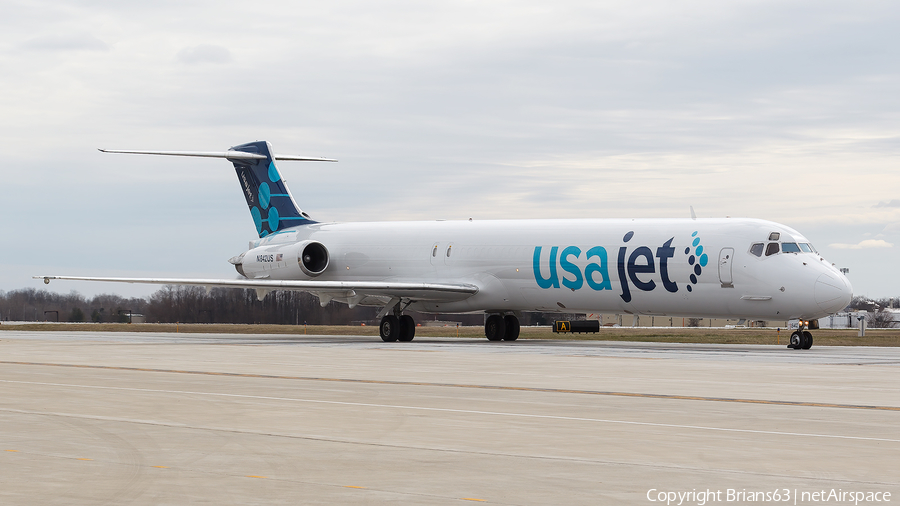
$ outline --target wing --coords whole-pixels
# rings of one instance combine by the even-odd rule
[[[318,281],[296,280],[238,279],[133,278],[64,276],[34,276],[33,279],[43,279],[46,284],[53,280],[92,281],[168,285],[200,286],[209,289],[217,287],[255,289],[260,300],[273,290],[289,290],[311,292],[318,296],[323,306],[332,300],[340,300],[348,303],[352,309],[358,304],[369,305],[381,305],[392,299],[409,299],[419,301],[456,301],[465,299],[477,293],[478,289],[475,285],[463,284],[392,282],[370,281]]]

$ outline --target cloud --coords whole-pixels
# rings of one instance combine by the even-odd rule
[[[702,216],[750,216],[794,225],[819,246],[854,237],[900,243],[900,235],[862,237],[900,218],[900,173],[897,169],[900,68],[894,47],[900,46],[900,2],[821,3],[723,2],[649,0],[644,10],[623,2],[519,2],[513,10],[504,2],[267,2],[268,15],[249,18],[243,3],[180,2],[174,17],[170,2],[51,2],[5,2],[0,29],[17,47],[0,51],[6,73],[0,98],[0,137],[17,149],[9,152],[0,197],[29,207],[25,218],[9,215],[0,248],[16,248],[16,226],[37,229],[50,222],[73,231],[66,249],[84,252],[138,219],[147,239],[114,253],[156,275],[232,276],[235,270],[224,260],[240,251],[255,231],[233,179],[215,161],[102,156],[92,148],[213,150],[264,137],[280,152],[336,157],[339,165],[289,164],[282,168],[301,207],[320,220],[463,218],[690,217],[689,204]],[[892,295],[890,252],[832,249],[833,261],[848,263],[872,255],[852,266],[856,291]],[[198,234],[196,254],[168,255],[153,247],[181,233]],[[46,265],[109,270],[109,254],[60,259],[50,254]],[[165,227],[175,218],[141,211],[159,203],[164,194],[167,211],[193,217],[174,233]],[[215,201],[215,212],[198,227],[194,215],[200,192]],[[54,234],[36,239],[33,248],[53,252]],[[0,289],[20,288],[21,283],[0,271]],[[114,209],[116,219],[86,220]],[[14,168],[29,165],[29,176]]]
[[[221,46],[206,44],[200,44],[200,45],[184,48],[178,52],[177,59],[181,62],[187,64],[200,64],[207,63],[222,64],[232,62],[232,53],[226,48]]]
[[[878,208],[887,207],[900,207],[900,199],[893,199],[895,200],[885,201],[881,201],[877,204],[872,207]]]
[[[41,36],[27,40],[20,46],[24,49],[38,51],[105,51],[109,50],[108,44],[96,37],[87,33],[71,33],[67,34],[54,34]]]
[[[894,245],[881,239],[870,239],[868,240],[864,240],[857,244],[847,244],[839,243],[829,244],[830,247],[838,249],[859,249],[882,248],[890,248]]]

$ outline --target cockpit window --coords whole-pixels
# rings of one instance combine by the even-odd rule
[[[779,253],[779,244],[777,243],[772,242],[767,245],[766,252],[766,256],[770,256]]]
[[[771,241],[778,241],[780,238],[780,233],[778,232],[770,232],[768,240]]]
[[[812,251],[812,249],[810,245],[806,243],[800,243],[799,246],[803,252],[811,253]]]
[[[799,253],[801,250],[797,243],[789,242],[783,242],[782,245],[782,251],[785,253]]]
[[[750,253],[754,255],[754,256],[761,257],[763,252],[764,247],[764,243],[754,243],[750,248]]]

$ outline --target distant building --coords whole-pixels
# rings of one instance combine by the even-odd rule
[[[859,318],[862,317],[864,318],[872,312],[864,311],[849,311],[847,312],[840,312],[830,316],[818,319],[820,328],[840,329],[847,328],[859,328]],[[892,314],[894,322],[900,323],[900,310],[885,309],[884,311]]]

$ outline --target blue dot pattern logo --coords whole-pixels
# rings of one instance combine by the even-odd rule
[[[277,208],[274,207],[269,210],[268,218],[267,219],[270,230],[278,230],[279,226],[279,216]]]
[[[271,192],[268,184],[264,182],[260,185],[259,192],[259,199],[260,205],[263,209],[267,209],[269,205],[271,197]]]
[[[268,167],[268,176],[271,182],[277,182],[281,180],[280,175],[275,166],[274,161],[271,161]]]
[[[688,264],[693,266],[693,273],[689,275],[691,284],[686,287],[690,293],[693,289],[692,285],[696,285],[703,270],[707,265],[709,260],[708,256],[704,251],[698,231],[694,231],[691,236],[693,239],[690,246],[685,248],[685,254],[688,255]]]
[[[251,215],[258,233],[262,236],[263,229],[262,228],[262,219],[260,211],[258,207],[253,207],[250,209]]]

